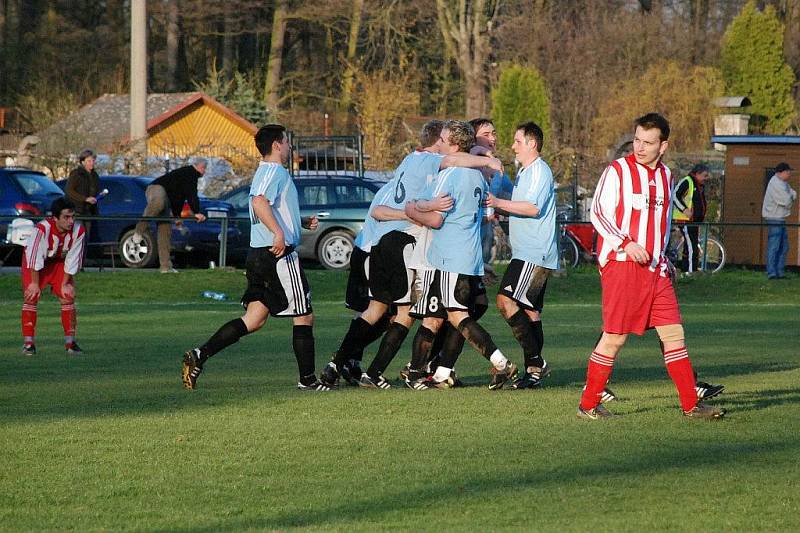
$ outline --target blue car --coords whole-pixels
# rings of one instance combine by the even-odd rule
[[[100,177],[100,189],[109,191],[98,203],[101,216],[126,217],[112,220],[102,220],[93,222],[89,240],[90,254],[100,249],[112,247],[125,265],[131,268],[153,267],[157,262],[157,248],[154,239],[156,232],[156,222],[150,222],[150,233],[145,232],[140,243],[134,243],[133,234],[137,220],[142,214],[146,205],[145,189],[155,178],[140,176],[109,175]],[[229,203],[200,197],[201,211],[208,217],[206,222],[198,223],[192,218],[173,225],[171,242],[173,251],[184,260],[216,258],[219,249],[221,225],[217,218],[233,216],[233,208]],[[228,228],[228,243],[234,247],[242,237],[234,224]],[[65,179],[56,184],[63,189],[67,183]]]

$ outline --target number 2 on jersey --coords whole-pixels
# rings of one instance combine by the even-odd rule
[[[478,222],[478,216],[481,210],[483,197],[482,191],[480,187],[476,187],[473,194],[477,199],[477,210],[474,216],[473,222]]]

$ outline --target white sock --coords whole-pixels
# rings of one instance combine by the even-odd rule
[[[499,349],[496,349],[490,357],[490,361],[494,366],[498,370],[504,370],[508,362],[507,358],[505,357]]]
[[[451,374],[452,369],[442,366],[438,366],[433,376],[433,380],[439,382],[443,382],[449,378]]]

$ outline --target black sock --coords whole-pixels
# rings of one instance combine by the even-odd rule
[[[427,361],[428,363],[432,363],[438,360],[444,345],[447,332],[453,327],[448,322],[444,322],[436,333],[433,341]]]
[[[236,343],[242,337],[248,334],[249,332],[241,317],[228,322],[219,328],[215,334],[203,345],[200,348],[200,364],[202,364],[209,358],[230,345]]]
[[[446,368],[453,369],[462,351],[466,339],[460,332],[449,324],[446,325],[450,326],[446,330],[445,338],[442,350],[442,355],[438,365]]]
[[[421,371],[428,360],[435,334],[429,329],[423,325],[420,325],[413,340],[412,347],[412,351],[411,370],[417,371]]]
[[[294,353],[297,361],[300,378],[313,376],[315,369],[315,346],[313,332],[313,327],[309,325],[294,325],[292,341]]]
[[[530,322],[537,344],[537,351],[535,356],[531,358],[530,363],[526,362],[526,365],[542,368],[544,365],[544,360],[541,355],[543,347],[544,339],[542,324],[540,320]]]
[[[388,328],[383,338],[378,351],[372,363],[367,370],[367,374],[374,379],[383,373],[399,350],[409,331],[403,324],[392,323]]]
[[[506,320],[511,328],[513,335],[523,350],[525,366],[539,366],[531,362],[538,356],[540,357],[540,349],[538,345],[536,335],[531,322],[527,314],[524,310],[520,309]]]
[[[370,329],[363,339],[363,345],[357,356],[350,358],[359,361],[363,361],[363,355],[364,349],[378,339],[382,337],[387,330],[390,324],[391,324],[390,319],[391,318],[388,314],[384,314]]]
[[[372,326],[361,317],[355,317],[351,322],[348,330],[338,350],[334,359],[334,363],[339,367],[350,359],[355,359],[360,358],[366,345],[363,340],[367,337]]]
[[[482,356],[488,360],[497,348],[488,332],[473,318],[467,317],[458,324],[458,329],[466,339]]]

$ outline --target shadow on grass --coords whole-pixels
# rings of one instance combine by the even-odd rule
[[[621,476],[637,479],[654,476],[673,469],[686,470],[730,464],[733,456],[739,465],[747,463],[749,457],[759,460],[765,456],[777,453],[800,452],[800,441],[738,444],[702,440],[675,448],[663,447],[656,449],[648,447],[620,456],[578,458],[574,466],[557,472],[540,468],[536,461],[532,461],[515,474],[492,477],[479,477],[474,473],[467,473],[454,479],[432,477],[433,482],[418,490],[387,490],[380,494],[357,495],[358,491],[342,496],[339,502],[321,507],[256,518],[218,520],[204,527],[191,526],[191,531],[234,531],[250,529],[279,529],[301,527],[345,528],[349,526],[364,526],[364,519],[376,527],[388,528],[393,525],[383,522],[383,517],[402,511],[405,516],[414,516],[414,509],[449,508],[451,501],[462,499],[490,501],[498,494],[533,487],[540,489],[551,487],[555,490],[566,485],[576,483],[589,486],[612,476]],[[190,528],[170,528],[169,531],[186,530]],[[594,458],[594,464],[585,463]]]

